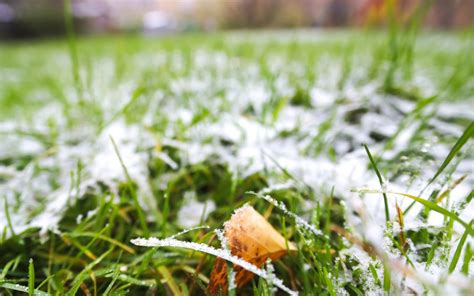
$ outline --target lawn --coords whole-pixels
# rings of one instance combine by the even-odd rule
[[[301,30],[214,33],[155,37],[115,36],[0,44],[0,295],[21,293],[63,295],[201,295],[206,292],[217,255],[238,265],[242,256],[237,256],[219,231],[237,209],[250,205],[267,220],[284,239],[283,257],[264,264],[248,284],[234,288],[233,272],[229,272],[227,288],[221,294],[268,295],[297,291],[302,295],[429,294],[474,294],[473,168],[474,164],[474,44],[471,32],[430,33],[355,31],[309,31]],[[150,249],[141,245],[160,245]],[[251,237],[258,242],[265,237]]]

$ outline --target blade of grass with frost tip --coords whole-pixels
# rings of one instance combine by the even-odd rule
[[[133,181],[130,175],[129,174],[118,149],[117,145],[112,136],[109,136],[114,148],[114,150],[118,158],[123,170],[127,180],[127,183],[129,191],[132,196],[133,201],[138,213],[140,223],[145,235],[149,235],[149,230],[147,225],[146,222],[142,207],[140,206],[136,192],[132,187]]]
[[[279,209],[285,214],[291,218],[295,220],[296,224],[299,225],[308,230],[316,236],[323,238],[326,240],[330,239],[325,235],[318,229],[312,224],[309,223],[305,220],[294,213],[288,210],[286,206],[283,202],[279,202],[270,196],[268,195],[264,195],[250,191],[245,194],[249,194],[265,200]]]
[[[170,204],[169,206],[170,201],[170,197],[169,190],[163,194],[164,205],[163,203],[163,205],[161,213],[162,213],[162,218],[161,227],[164,233],[166,231],[166,227],[168,222],[168,218],[170,210]]]
[[[461,238],[456,249],[448,269],[449,273],[452,273],[455,269],[461,254],[461,252],[468,235],[468,229],[466,229]],[[472,229],[473,222],[474,220],[471,220],[470,226]]]
[[[280,279],[269,276],[267,272],[246,261],[239,257],[233,255],[224,249],[217,249],[211,246],[205,244],[183,241],[169,238],[165,239],[152,238],[147,239],[141,238],[132,239],[131,242],[137,246],[150,247],[167,247],[182,248],[205,253],[215,256],[239,266],[246,270],[247,270],[268,281],[272,281],[273,285],[292,296],[298,295],[298,293],[286,287]]]
[[[368,147],[365,143],[364,147],[371,163],[374,169],[380,184],[382,190],[384,191],[384,183],[383,178],[376,164]],[[382,192],[382,193],[384,200],[385,215],[386,221],[387,223],[390,219],[390,214],[388,206],[388,201],[387,196],[385,192]]]
[[[18,284],[7,282],[0,282],[0,288],[4,288],[4,289],[16,291],[26,293],[30,293],[27,291],[29,291],[28,287]],[[34,294],[32,295],[39,296],[49,296],[49,294],[45,292],[38,290],[34,290]]]
[[[34,295],[35,285],[35,273],[33,260],[31,257],[29,261],[28,273],[29,277],[28,280],[28,292],[29,296],[33,296]]]
[[[431,201],[412,195],[405,193],[403,193],[387,191],[386,193],[398,195],[402,196],[407,197],[415,201],[420,203],[431,210],[432,210],[452,219],[458,222],[462,225],[467,229],[469,230],[469,234],[473,236],[474,236],[474,232],[470,225],[460,218],[459,217],[456,213],[450,211],[442,207]],[[371,193],[380,193],[380,191],[368,190],[359,190],[356,192]]]
[[[464,145],[469,139],[474,137],[474,120],[466,129],[459,139],[457,141],[442,164],[438,170],[429,182],[427,186],[429,186],[443,171],[446,167],[461,149]]]

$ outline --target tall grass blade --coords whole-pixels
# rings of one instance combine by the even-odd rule
[[[9,207],[8,202],[6,197],[4,197],[5,215],[7,220],[7,224],[9,229],[11,233],[11,236],[15,236],[15,234],[13,226],[10,215],[9,211]]]
[[[468,243],[465,250],[464,260],[463,264],[461,268],[461,272],[466,275],[470,274],[469,273],[469,268],[470,264],[472,261],[473,253],[471,247],[472,246]]]
[[[383,288],[386,294],[386,295],[390,295],[391,283],[391,274],[390,269],[388,266],[384,266],[383,273]]]
[[[76,38],[74,30],[74,26],[72,14],[72,7],[71,0],[64,0],[63,4],[64,6],[64,20],[68,42],[69,52],[72,68],[72,72],[74,83],[79,96],[82,89],[80,80],[79,67],[78,51],[77,49]]]
[[[129,191],[133,199],[133,201],[138,213],[140,224],[146,236],[149,232],[148,228],[143,211],[143,210],[138,201],[138,197],[137,197],[135,189],[132,188],[133,181],[124,163],[117,146],[116,143],[112,137],[110,135],[110,139],[113,145],[114,149],[115,152],[118,158],[126,177]]]
[[[474,120],[466,129],[459,139],[457,141],[450,151],[448,155],[438,170],[433,177],[427,184],[423,189],[421,192],[424,192],[429,185],[433,183],[440,174],[441,174],[451,161],[461,149],[466,142],[471,138],[474,137]],[[415,202],[413,202],[405,209],[404,214],[406,215],[413,206],[414,206]]]
[[[452,273],[455,269],[460,257],[462,249],[466,241],[468,234],[468,230],[470,229],[466,229],[461,238],[455,251],[455,252],[448,269],[449,273]],[[472,220],[470,224],[470,228],[472,229],[473,222],[474,220]]]
[[[163,277],[165,279],[168,286],[172,292],[174,296],[182,296],[183,294],[179,288],[178,284],[177,284],[172,275],[169,271],[169,269],[164,266],[160,266],[157,268],[159,272]]]
[[[104,296],[112,294],[111,292],[113,287],[115,283],[119,277],[121,272],[120,273],[119,263],[122,256],[122,251],[119,255],[117,262],[117,266],[116,266],[112,276],[112,280],[107,287],[107,288],[103,294]]]
[[[76,295],[77,292],[79,288],[82,283],[87,277],[87,273],[98,264],[113,251],[113,248],[110,249],[95,260],[87,265],[74,279],[72,282],[72,288],[66,294],[66,296],[71,296]]]
[[[429,182],[427,186],[428,186],[433,183],[436,179],[443,171],[448,165],[451,161],[461,149],[466,142],[471,138],[474,137],[474,120],[466,129],[459,139],[457,141],[442,164],[438,170]]]
[[[28,292],[29,296],[33,296],[34,295],[35,285],[35,273],[33,260],[34,259],[30,258],[29,262],[28,275],[29,273],[28,286]]]
[[[382,176],[375,162],[369,149],[367,145],[364,144],[364,147],[371,163],[374,169],[380,184],[382,190],[384,190],[384,181]],[[388,200],[385,192],[382,192],[382,193],[384,200],[385,215],[386,221],[387,223],[390,219],[390,215],[388,205]]]

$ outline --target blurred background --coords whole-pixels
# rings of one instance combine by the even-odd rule
[[[419,7],[424,7],[423,27],[429,29],[446,30],[467,28],[473,25],[474,17],[474,0],[121,0],[0,0],[0,38],[5,39],[30,38],[60,35],[65,34],[64,21],[64,11],[70,11],[74,21],[76,31],[84,34],[126,32],[149,34],[165,34],[190,31],[210,31],[227,29],[276,28],[309,27],[347,27],[351,26],[378,27],[386,25],[391,16],[402,22],[415,13],[420,13]]]

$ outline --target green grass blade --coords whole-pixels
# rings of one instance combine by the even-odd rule
[[[456,249],[453,257],[449,266],[449,273],[452,273],[456,267],[457,264],[461,254],[462,249],[467,238],[469,229],[466,229],[460,240]],[[474,220],[472,220],[470,224],[470,228],[472,228],[473,222]]]
[[[448,165],[451,161],[461,149],[466,142],[471,138],[474,137],[474,120],[466,129],[459,139],[457,141],[440,167],[433,177],[429,182],[427,186],[429,185],[436,180],[436,179],[443,171]]]
[[[112,279],[103,295],[105,296],[111,294],[112,289],[120,274],[120,270],[119,267],[116,267],[113,274]]]
[[[16,258],[11,260],[6,264],[2,267],[2,271],[0,275],[0,281],[4,280],[7,274],[10,269],[14,264],[18,264],[18,261],[22,258],[20,257],[16,257]]]
[[[158,271],[166,281],[166,282],[168,286],[175,296],[181,296],[182,294],[180,290],[178,285],[172,275],[169,271],[169,269],[165,266],[160,266],[156,269],[158,269]]]
[[[469,245],[468,243],[465,250],[464,260],[463,264],[461,268],[461,272],[466,275],[470,274],[469,273],[469,268],[470,264],[472,261],[473,254],[470,243]]]
[[[29,262],[28,275],[29,273],[28,286],[28,292],[29,296],[33,296],[34,295],[35,285],[35,273],[33,260],[34,259],[30,258]]]
[[[109,242],[109,243],[114,245],[118,247],[131,254],[135,254],[135,250],[128,246],[114,239],[99,233],[89,232],[82,232],[80,233],[74,233],[68,234],[72,237],[90,237],[98,239]]]
[[[383,190],[384,184],[384,182],[381,174],[375,162],[367,145],[364,144],[364,147],[371,163],[374,169],[380,184],[382,190]],[[385,192],[382,193],[384,200],[384,204],[386,221],[387,223],[390,219],[390,215],[388,205],[388,200]]]
[[[13,226],[10,215],[9,210],[8,202],[6,197],[4,197],[5,214],[7,221],[8,228],[10,229],[11,235],[11,236],[15,236],[15,234]]]
[[[4,288],[4,289],[16,291],[24,293],[29,293],[29,288],[25,286],[13,283],[7,282],[0,282],[0,288]],[[32,295],[39,296],[46,296],[51,295],[47,293],[39,290],[34,290],[34,294]]]
[[[133,181],[124,163],[117,146],[116,143],[112,137],[110,135],[110,139],[113,145],[116,154],[118,158],[126,177],[130,194],[132,195],[133,201],[138,213],[140,223],[145,235],[148,236],[149,232],[148,228],[143,211],[143,210],[138,201],[138,197],[137,197],[135,189],[132,188]]]
[[[380,286],[381,284],[381,282],[378,275],[376,270],[373,264],[371,262],[369,265],[369,270],[371,273],[373,278],[376,285]]]
[[[391,283],[391,276],[390,269],[388,266],[384,266],[383,273],[383,287],[386,294],[386,295],[390,295]]]
[[[113,248],[112,248],[103,254],[98,258],[92,262],[87,265],[74,279],[72,283],[72,287],[71,290],[66,293],[66,296],[75,296],[79,288],[82,283],[87,277],[87,273],[98,264],[113,251]]]

